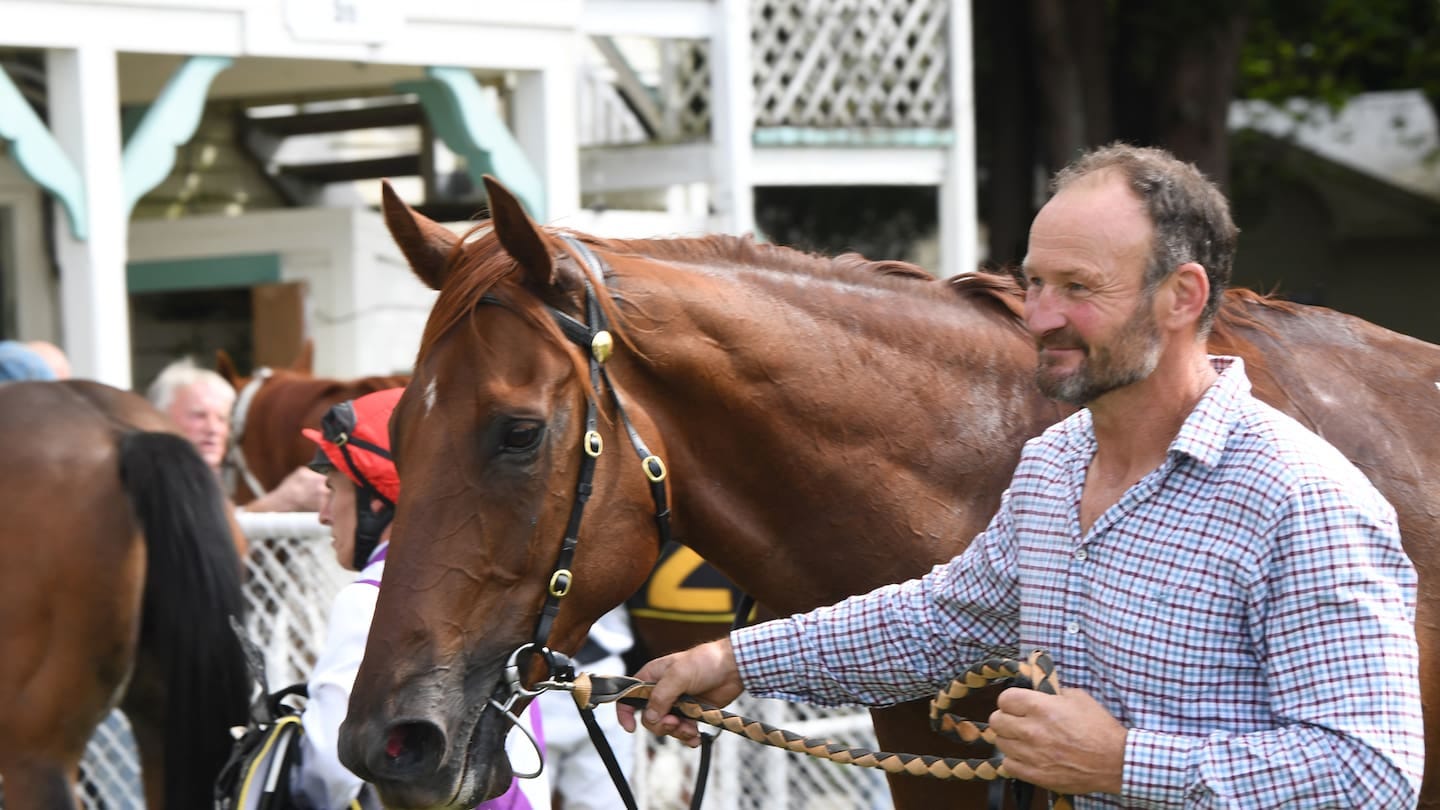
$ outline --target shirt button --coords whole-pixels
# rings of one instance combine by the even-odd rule
[[[1074,558],[1076,561],[1083,562],[1088,559],[1088,555],[1087,551],[1083,547],[1074,553]]]
[[[1068,634],[1076,634],[1080,632],[1080,626],[1078,622],[1073,621],[1066,623],[1065,629]]]

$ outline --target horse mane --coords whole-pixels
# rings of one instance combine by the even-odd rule
[[[685,238],[609,239],[563,229],[541,229],[541,233],[553,249],[569,254],[571,249],[560,240],[559,233],[570,234],[598,251],[617,256],[635,256],[687,265],[713,264],[808,275],[855,285],[890,289],[939,290],[935,277],[918,265],[895,260],[871,261],[853,252],[827,257],[784,246],[756,242],[753,238],[721,234]],[[422,337],[419,355],[425,357],[441,337],[472,313],[485,295],[514,304],[500,283],[518,271],[519,263],[504,251],[488,220],[479,222],[461,239],[451,255],[451,277],[437,299]],[[517,305],[510,308],[565,348],[571,348],[552,320]],[[625,321],[604,285],[595,290],[613,324]],[[629,342],[622,331],[616,337]]]

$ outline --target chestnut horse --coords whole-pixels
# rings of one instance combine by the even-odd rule
[[[300,355],[289,368],[260,368],[247,377],[240,373],[227,353],[222,350],[217,352],[217,372],[231,383],[237,393],[231,421],[232,433],[226,464],[239,474],[233,496],[236,503],[243,505],[279,485],[285,477],[314,458],[315,444],[301,435],[301,427],[318,428],[321,419],[331,405],[373,392],[406,385],[409,376],[371,376],[347,380],[313,377],[312,370],[313,344],[307,340]]]
[[[246,376],[240,373],[227,352],[217,351],[217,371],[233,385],[238,394],[232,414],[233,435],[226,462],[239,474],[234,498],[241,505],[278,485],[290,472],[314,458],[314,444],[300,436],[300,427],[319,427],[320,418],[331,405],[375,391],[407,385],[409,375],[373,376],[347,380],[312,377],[313,344],[307,341],[299,357],[287,368],[264,368]],[[637,647],[626,657],[638,663],[724,635],[731,627],[740,595],[734,585],[691,550],[681,545],[666,549],[652,576],[627,602]]]
[[[957,554],[991,517],[1026,440],[1065,414],[1034,386],[1035,348],[1019,317],[1022,299],[1007,276],[970,275],[939,283],[916,268],[846,256],[824,259],[731,237],[612,242],[537,227],[503,186],[487,181],[493,219],[462,239],[412,211],[387,186],[383,213],[414,273],[440,293],[424,333],[413,378],[392,419],[393,448],[405,483],[369,643],[341,734],[341,759],[395,808],[461,808],[498,793],[511,781],[502,741],[508,726],[491,701],[507,697],[507,661],[538,639],[561,651],[577,650],[590,622],[635,590],[656,559],[657,516],[668,506],[674,533],[764,603],[788,614],[916,576]],[[1440,349],[1329,310],[1278,304],[1238,291],[1225,302],[1211,347],[1244,357],[1256,394],[1323,434],[1366,472],[1394,505],[1422,583],[1419,615],[1428,729],[1439,721],[1434,666],[1437,522],[1440,518]],[[872,712],[880,744],[888,750],[952,755],[960,751],[929,733],[923,701]],[[985,785],[892,777],[897,807],[985,807]],[[604,320],[615,330],[614,356],[597,368],[578,346]],[[663,460],[670,473],[632,457],[632,444]],[[569,588],[552,622],[553,593]],[[1426,806],[1437,800],[1432,768]]]
[[[230,727],[246,723],[250,683],[240,646],[227,621],[242,612],[241,570],[219,484],[191,444],[142,398],[91,381],[9,383],[0,386],[0,445],[6,449],[0,479],[9,506],[0,527],[0,556],[5,560],[0,606],[6,629],[0,637],[0,771],[7,810],[74,808],[74,776],[88,740],[103,717],[119,704],[131,722],[140,751],[147,807],[189,810],[212,805],[214,780],[231,749]]]

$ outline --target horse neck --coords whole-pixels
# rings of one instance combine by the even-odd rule
[[[783,610],[800,610],[922,572],[932,563],[949,558],[989,521],[1024,440],[1055,416],[1033,390],[1033,347],[1012,322],[938,284],[906,280],[870,285],[835,279],[739,268],[719,271],[667,266],[617,282],[639,358],[616,357],[617,384],[653,424],[670,466],[677,529],[682,539],[768,605]]]

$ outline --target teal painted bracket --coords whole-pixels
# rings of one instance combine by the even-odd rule
[[[137,202],[149,191],[163,182],[173,168],[177,149],[189,141],[198,127],[209,87],[215,76],[234,62],[230,57],[192,56],[184,62],[167,83],[154,103],[145,112],[133,134],[125,144],[122,159],[122,180],[126,220]]]
[[[85,211],[86,192],[81,174],[13,82],[6,71],[0,66],[0,139],[11,143],[10,153],[23,172],[35,182],[50,192],[65,208],[73,237],[81,241],[88,239],[88,223]]]
[[[533,218],[540,222],[546,221],[546,204],[543,181],[469,70],[458,68],[428,67],[426,81],[398,83],[396,89],[417,95],[435,131],[450,149],[465,157],[469,174],[476,189],[483,189],[482,174],[492,174],[520,198]]]

